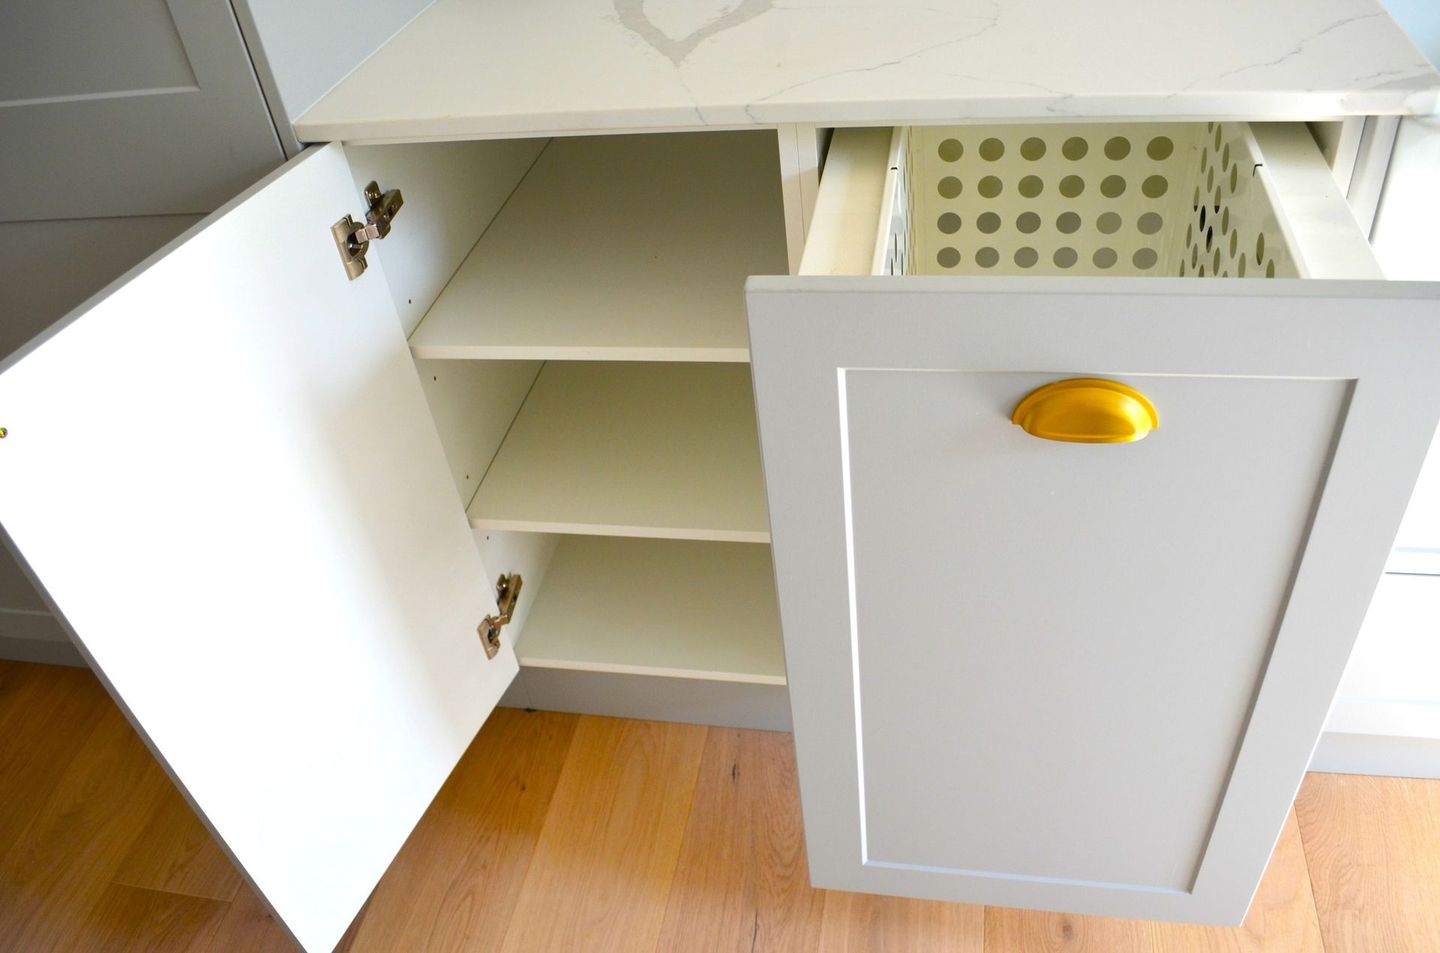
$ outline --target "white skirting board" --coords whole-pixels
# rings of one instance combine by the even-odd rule
[[[48,612],[0,610],[0,659],[77,667],[85,666],[85,661],[55,617]]]
[[[1310,770],[1415,777],[1440,777],[1440,687],[1435,676],[1440,667],[1440,649],[1434,637],[1435,621],[1440,614],[1440,577],[1389,573],[1380,579]]]
[[[71,643],[37,639],[25,639],[0,636],[0,660],[4,660],[71,667],[86,667],[84,659]]]
[[[1369,735],[1328,732],[1322,735],[1308,770],[1318,772],[1432,779],[1440,779],[1440,739],[1434,738]]]

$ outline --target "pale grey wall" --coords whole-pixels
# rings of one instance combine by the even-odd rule
[[[1432,63],[1440,64],[1440,4],[1433,0],[1381,0],[1394,19],[1403,27]]]

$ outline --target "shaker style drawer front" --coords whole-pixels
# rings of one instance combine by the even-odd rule
[[[1437,285],[1387,283],[1309,133],[1300,125],[1119,123],[836,130],[798,276],[749,282],[752,361],[812,877],[822,887],[1117,916],[1232,924],[1242,919],[1320,730],[1440,411],[1440,388],[1426,362],[1440,344]]]
[[[1435,286],[1333,281],[1196,281],[1190,278],[816,277],[752,279],[749,288],[752,360],[812,877],[822,887],[1108,915],[1231,924],[1241,921],[1319,732],[1440,410],[1440,385],[1426,365],[1440,344]]]
[[[1259,679],[1350,388],[1348,380],[1127,374],[1122,376],[1159,408],[1160,428],[1135,445],[1091,445],[1036,438],[1011,422],[1010,410],[1055,374],[863,368],[845,369],[841,382],[854,644],[867,864],[994,872],[1045,882],[1090,881],[1155,891],[1186,891],[1193,882]]]

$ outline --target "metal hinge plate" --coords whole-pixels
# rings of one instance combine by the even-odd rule
[[[496,599],[499,611],[499,615],[487,615],[476,629],[488,658],[494,658],[500,649],[500,639],[501,629],[511,621],[516,606],[523,581],[519,574],[500,575],[496,587]]]
[[[348,214],[332,226],[332,234],[336,242],[346,273],[350,280],[358,278],[367,268],[366,256],[370,242],[384,238],[389,234],[393,219],[403,204],[403,197],[399,189],[393,189],[382,193],[377,182],[371,181],[363,191],[368,206],[364,223],[358,222]]]

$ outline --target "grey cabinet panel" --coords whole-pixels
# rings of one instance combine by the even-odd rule
[[[1440,342],[1433,285],[1356,281],[1203,282],[1184,279],[799,277],[751,279],[748,289],[752,358],[811,876],[823,888],[1126,917],[1235,925],[1244,915],[1323,723],[1434,425],[1440,393],[1431,358]],[[1161,426],[1139,444],[1086,445],[1037,439],[1010,421],[1022,397],[1055,380],[1096,377],[1128,383],[1154,400]]]
[[[6,61],[0,67],[0,180],[6,183],[0,222],[209,212],[276,166],[284,156],[231,7],[223,0],[130,0],[124,3],[53,4],[42,0],[13,0],[0,6],[0,34],[7,39]]]
[[[309,0],[303,4],[284,0],[237,0],[235,10],[250,48],[254,63],[287,151],[293,155],[300,146],[291,129],[292,122],[428,6],[433,0]]]

